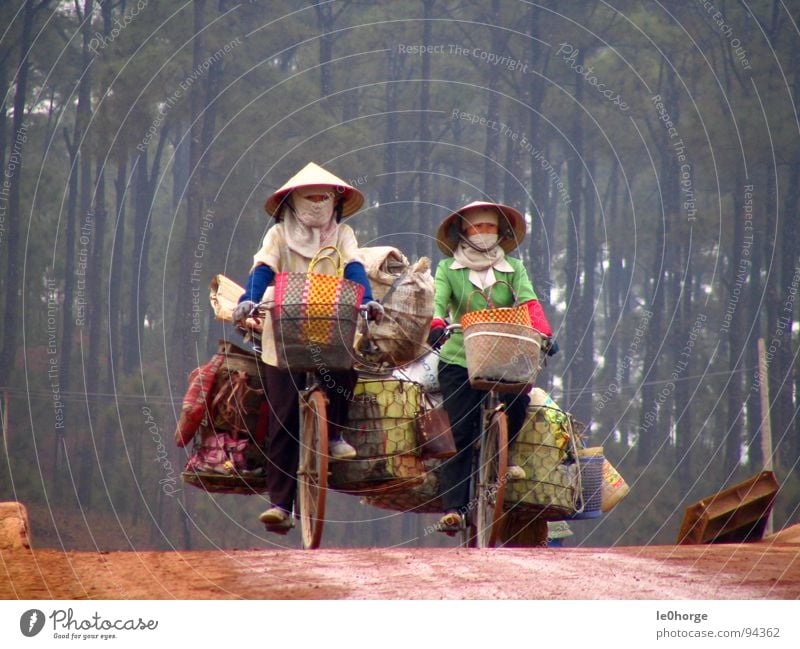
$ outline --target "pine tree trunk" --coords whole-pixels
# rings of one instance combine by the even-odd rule
[[[204,211],[203,189],[200,180],[199,167],[203,150],[201,146],[203,127],[201,116],[205,95],[203,91],[203,83],[198,82],[191,88],[191,123],[189,136],[189,168],[191,173],[186,194],[186,203],[185,224],[182,248],[183,252],[180,256],[178,277],[172,289],[177,304],[176,313],[173,323],[173,335],[175,340],[185,340],[192,328],[191,291],[191,274],[193,259],[191,248],[199,239],[200,225]],[[195,0],[194,7],[193,65],[196,69],[202,63],[204,52],[205,0]],[[181,344],[175,351],[174,373],[171,378],[178,385],[183,385],[189,372],[194,366],[194,355],[195,351],[191,345]]]
[[[724,442],[724,457],[722,470],[724,476],[733,475],[739,464],[743,439],[742,424],[743,420],[742,385],[742,376],[739,370],[745,365],[741,358],[745,351],[744,342],[745,337],[744,326],[747,316],[744,288],[749,268],[749,254],[745,256],[744,202],[740,192],[744,183],[739,182],[733,194],[734,214],[734,234],[729,260],[730,268],[727,275],[730,279],[725,306],[723,323],[727,333],[728,347],[728,367],[729,377],[727,386],[726,421]]]
[[[671,226],[681,218],[680,204],[679,167],[673,145],[661,124],[656,124],[660,155],[659,166],[660,189],[663,200],[663,223],[656,226],[656,236],[650,276],[651,288],[650,310],[653,314],[647,334],[641,396],[638,455],[637,460],[640,466],[646,466],[654,456],[669,440],[673,394],[662,397],[658,394],[665,388],[660,382],[664,369],[659,363],[668,336],[664,328],[665,314],[672,313],[675,303],[670,304],[667,299],[669,276],[667,270],[673,267],[671,260],[667,258]],[[675,77],[674,71],[669,70],[664,85],[664,102],[675,123],[679,119]]]
[[[782,410],[778,404],[779,392],[783,378],[781,374],[779,347],[783,345],[786,337],[778,326],[781,315],[780,310],[783,302],[780,286],[780,249],[778,227],[777,169],[770,164],[767,168],[767,175],[765,213],[765,233],[766,253],[769,258],[766,270],[766,298],[764,302],[767,328],[765,338],[767,350],[767,371],[769,392],[770,418],[774,453],[773,462],[777,465],[784,460],[783,435],[786,428]]]
[[[774,307],[779,310],[778,325],[782,332],[782,343],[775,356],[776,375],[780,378],[776,391],[777,400],[774,407],[779,411],[780,428],[774,432],[781,441],[783,466],[795,466],[800,452],[800,442],[794,434],[796,414],[793,404],[794,374],[796,367],[792,336],[792,329],[795,321],[794,314],[798,301],[797,295],[798,287],[796,272],[800,272],[798,264],[798,255],[800,251],[800,238],[796,230],[800,227],[798,208],[800,193],[800,164],[795,164],[789,169],[788,188],[778,228],[780,235],[780,244],[779,248],[781,276],[779,300]],[[800,95],[796,88],[795,95]]]
[[[429,113],[430,107],[430,56],[423,56],[420,90],[420,105],[419,140],[418,148],[419,152],[417,212],[416,227],[412,227],[411,232],[428,233],[431,229],[431,212],[429,204],[435,197],[430,196],[429,187],[429,175],[431,171],[430,153],[431,149],[430,142],[431,138]],[[433,0],[423,0],[424,15],[423,26],[423,44],[427,45],[431,43]],[[416,238],[417,257],[423,256],[432,257],[433,253],[432,239],[428,236]]]
[[[571,145],[568,157],[568,183],[571,200],[570,215],[566,225],[567,233],[566,260],[565,264],[566,296],[569,305],[565,322],[565,351],[572,357],[568,365],[566,380],[566,393],[569,399],[569,408],[581,421],[587,421],[585,413],[579,414],[577,409],[584,406],[580,400],[584,386],[579,368],[585,362],[582,356],[581,337],[586,324],[583,320],[579,263],[583,193],[583,137],[582,110],[583,82],[575,76],[575,100],[573,108],[572,125],[569,138]],[[578,56],[577,65],[584,66],[583,52]]]
[[[117,175],[115,181],[115,225],[112,239],[109,284],[108,296],[109,308],[109,356],[107,385],[114,385],[114,371],[120,369],[122,361],[122,352],[124,345],[122,336],[123,328],[122,296],[125,232],[127,198],[131,180],[127,173],[127,152],[122,152],[119,157],[117,164]]]
[[[763,220],[753,218],[753,228],[752,263],[750,270],[749,287],[747,305],[747,317],[753,321],[752,332],[746,341],[747,367],[752,369],[748,374],[747,411],[747,426],[750,466],[757,470],[764,466],[764,461],[758,436],[761,424],[762,413],[760,395],[760,386],[757,369],[759,365],[757,348],[758,340],[763,334],[761,302],[763,286],[761,277],[765,231]],[[753,181],[754,194],[753,199],[755,214],[759,206],[760,195],[757,191],[757,181]]]
[[[399,72],[401,65],[401,56],[393,49],[387,53],[387,82],[384,89],[385,93],[386,128],[384,133],[383,174],[380,190],[380,202],[383,214],[377,221],[379,241],[376,245],[388,245],[390,242],[388,238],[395,230],[395,217],[401,219],[405,216],[399,213],[397,203],[397,144],[392,144],[397,137],[398,126],[397,113],[397,100]]]
[[[554,209],[550,209],[547,174],[536,155],[543,156],[547,161],[545,142],[542,132],[540,111],[546,94],[546,85],[544,81],[546,77],[550,49],[539,42],[541,31],[541,21],[546,13],[534,4],[529,7],[529,31],[530,37],[527,41],[528,54],[527,58],[532,62],[541,62],[538,67],[539,74],[532,74],[526,99],[529,107],[529,133],[527,142],[520,142],[521,151],[530,162],[530,198],[527,211],[531,214],[532,224],[532,234],[527,243],[531,261],[530,270],[539,301],[548,306],[550,302],[550,261],[547,255],[546,240],[553,235],[553,225],[555,221]],[[559,204],[554,200],[553,207]]]
[[[31,43],[34,13],[34,0],[25,0],[22,32],[20,38],[20,62],[16,77],[12,124],[13,133],[8,137],[5,127],[5,115],[3,119],[4,153],[7,145],[12,145],[9,157],[3,160],[3,184],[7,183],[8,194],[0,196],[0,205],[7,203],[7,215],[5,219],[7,255],[4,277],[5,285],[5,299],[3,315],[3,343],[0,352],[0,366],[8,372],[11,379],[14,375],[13,369],[16,365],[18,326],[22,312],[22,291],[20,269],[20,231],[22,226],[20,196],[24,148],[27,137],[27,125],[25,121],[25,105],[30,65],[29,54]],[[3,85],[3,95],[7,94]]]

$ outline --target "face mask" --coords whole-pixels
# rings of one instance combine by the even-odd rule
[[[333,216],[334,207],[333,196],[328,192],[326,199],[318,202],[309,200],[298,194],[293,194],[292,199],[293,209],[298,220],[304,225],[315,228],[322,228],[329,224]]]
[[[467,239],[471,245],[483,251],[487,251],[495,247],[499,239],[498,233],[483,233],[481,234],[475,234],[467,237]]]

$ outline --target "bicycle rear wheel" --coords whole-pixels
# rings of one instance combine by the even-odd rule
[[[328,477],[328,444],[327,399],[321,390],[317,389],[302,397],[301,414],[300,454],[298,472],[298,491],[303,548],[315,549],[320,546],[324,524]]]
[[[492,548],[499,539],[503,522],[503,510],[508,461],[508,429],[506,413],[500,411],[493,414],[481,440],[478,472],[476,530],[477,544],[478,548]]]

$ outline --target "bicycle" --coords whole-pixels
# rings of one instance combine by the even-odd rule
[[[465,518],[465,525],[461,532],[461,543],[466,547],[476,545],[480,548],[492,548],[499,538],[502,530],[504,510],[505,489],[508,478],[508,422],[504,404],[500,400],[498,392],[493,389],[488,391],[481,407],[480,423],[481,429],[475,444],[477,453],[473,453],[473,464],[471,473],[470,499]],[[461,330],[461,324],[451,324],[446,329],[446,335]],[[471,516],[474,508],[475,516]]]
[[[329,454],[328,431],[328,398],[324,390],[318,374],[313,369],[304,372],[304,385],[298,390],[299,420],[300,424],[299,435],[300,446],[297,475],[297,510],[292,517],[300,519],[302,544],[305,549],[316,549],[320,547],[324,526],[328,486],[329,464],[333,459]],[[266,303],[262,302],[254,306],[250,314],[252,321],[247,323],[252,336],[256,338],[258,321],[267,307]],[[362,305],[358,310],[365,326],[368,321],[369,308]],[[288,533],[288,528],[272,529],[268,525],[268,530]]]

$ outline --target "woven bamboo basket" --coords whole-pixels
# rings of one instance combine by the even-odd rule
[[[379,495],[401,490],[411,489],[421,484],[425,476],[425,469],[419,454],[416,432],[416,417],[420,410],[420,386],[416,383],[389,378],[362,378],[356,385],[348,407],[349,426],[342,435],[357,451],[357,459],[331,463],[329,485],[337,490],[360,495]]]
[[[536,330],[529,326],[509,323],[493,322],[484,322],[471,325],[463,331],[464,345],[470,384],[476,389],[515,393],[527,393],[533,386],[540,370],[542,337]]]
[[[439,471],[442,461],[437,459],[424,460],[425,476],[421,483],[411,488],[378,495],[372,495],[365,497],[364,502],[369,505],[384,509],[395,511],[419,513],[439,513],[443,511],[442,503],[439,491]]]
[[[509,464],[515,464],[523,468],[529,479],[509,481],[506,485],[505,501],[507,506],[519,512],[549,520],[561,520],[577,512],[580,491],[580,475],[576,461],[575,441],[569,415],[559,410],[542,406],[531,406],[524,424],[517,438],[510,449]]]
[[[500,280],[486,292],[478,290],[472,291],[467,302],[467,312],[462,316],[461,321],[468,373],[471,386],[476,389],[513,393],[526,393],[533,387],[540,368],[542,335],[532,327],[527,306],[519,304],[517,296],[511,284]],[[500,284],[507,286],[514,300],[514,307],[495,307],[491,297],[494,287]],[[480,310],[471,311],[472,301],[476,294],[484,299],[488,308]]]
[[[278,273],[275,277],[274,306],[270,309],[279,367],[295,371],[350,369],[354,363],[353,347],[355,340],[358,311],[364,292],[364,285],[344,278],[344,265],[341,253],[335,246],[325,246],[319,250],[309,264],[307,273],[287,272]],[[316,273],[316,266],[325,260],[334,265],[334,275]],[[327,250],[335,251],[336,257],[324,255]]]

